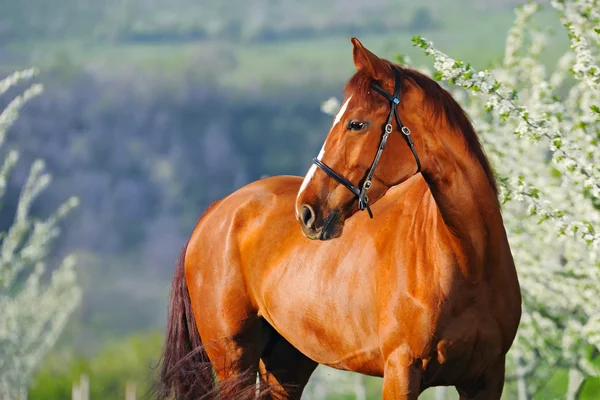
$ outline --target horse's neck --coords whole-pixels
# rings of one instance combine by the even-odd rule
[[[469,154],[464,154],[464,147],[455,149],[448,147],[434,155],[434,161],[429,169],[423,173],[446,227],[462,245],[466,254],[470,261],[480,265],[488,260],[490,256],[490,244],[504,233],[498,201],[487,176],[480,162],[473,156]]]

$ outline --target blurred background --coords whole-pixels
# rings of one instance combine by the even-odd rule
[[[57,260],[73,250],[78,256],[77,271],[84,297],[58,342],[39,367],[29,391],[29,399],[70,399],[73,384],[87,375],[91,399],[122,399],[128,382],[135,382],[139,396],[147,389],[160,353],[166,318],[168,290],[176,257],[207,204],[262,176],[285,174],[304,175],[327,134],[332,118],[319,110],[322,102],[332,96],[340,97],[343,85],[353,72],[350,37],[357,36],[371,50],[389,59],[408,55],[416,65],[429,65],[421,51],[412,47],[411,35],[423,35],[444,52],[482,68],[502,58],[506,35],[514,17],[515,0],[396,1],[386,0],[258,0],[250,1],[164,0],[4,0],[0,2],[0,79],[19,69],[38,66],[45,92],[25,106],[17,123],[9,130],[5,150],[18,146],[22,156],[8,184],[13,187],[0,214],[0,224],[9,225],[17,203],[18,188],[23,185],[31,161],[43,158],[55,181],[33,207],[33,214],[46,215],[71,195],[78,195],[82,204],[63,222],[63,231],[52,257]],[[318,377],[306,397],[317,396],[319,378],[330,388],[336,375],[329,370]],[[549,64],[569,45],[563,34],[546,57]],[[365,396],[379,399],[379,379],[367,378]],[[326,394],[324,398],[360,398],[349,382],[347,393]],[[538,24],[558,24],[550,9],[539,16]],[[0,110],[9,101],[0,97]]]

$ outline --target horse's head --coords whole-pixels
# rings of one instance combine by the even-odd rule
[[[344,221],[359,210],[367,210],[372,217],[371,208],[391,187],[399,184],[420,171],[419,146],[421,137],[415,145],[411,135],[412,128],[417,135],[422,128],[423,94],[415,84],[404,79],[402,69],[378,57],[363,46],[358,39],[352,38],[354,62],[357,72],[348,82],[345,89],[345,98],[319,154],[307,174],[298,193],[296,204],[296,214],[305,236],[311,239],[329,240],[341,236]]]

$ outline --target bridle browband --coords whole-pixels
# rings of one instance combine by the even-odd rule
[[[358,199],[358,206],[361,211],[367,210],[371,219],[373,214],[369,206],[367,192],[372,186],[372,180],[374,173],[387,142],[389,135],[393,131],[392,120],[394,117],[398,127],[405,139],[415,159],[417,166],[417,170],[415,174],[419,173],[421,169],[421,164],[418,156],[416,152],[409,128],[404,125],[399,116],[397,107],[400,101],[403,79],[401,73],[395,68],[393,68],[395,79],[394,95],[390,95],[379,86],[372,82],[370,87],[390,101],[390,111],[385,125],[377,152],[360,190],[349,181],[349,180],[337,173],[331,168],[317,158],[313,158],[313,163],[328,175],[353,193]]]

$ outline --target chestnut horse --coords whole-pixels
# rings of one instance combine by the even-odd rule
[[[282,175],[253,182],[212,205],[199,221],[182,255],[174,276],[161,377],[161,397],[243,399],[257,397],[298,400],[314,369],[320,364],[383,378],[383,399],[415,399],[429,386],[454,385],[463,399],[499,399],[503,390],[506,354],[513,342],[521,316],[520,289],[500,210],[494,176],[469,119],[447,91],[426,76],[377,57],[353,37],[353,58],[357,71],[346,85],[344,101],[318,157],[304,179]]]

